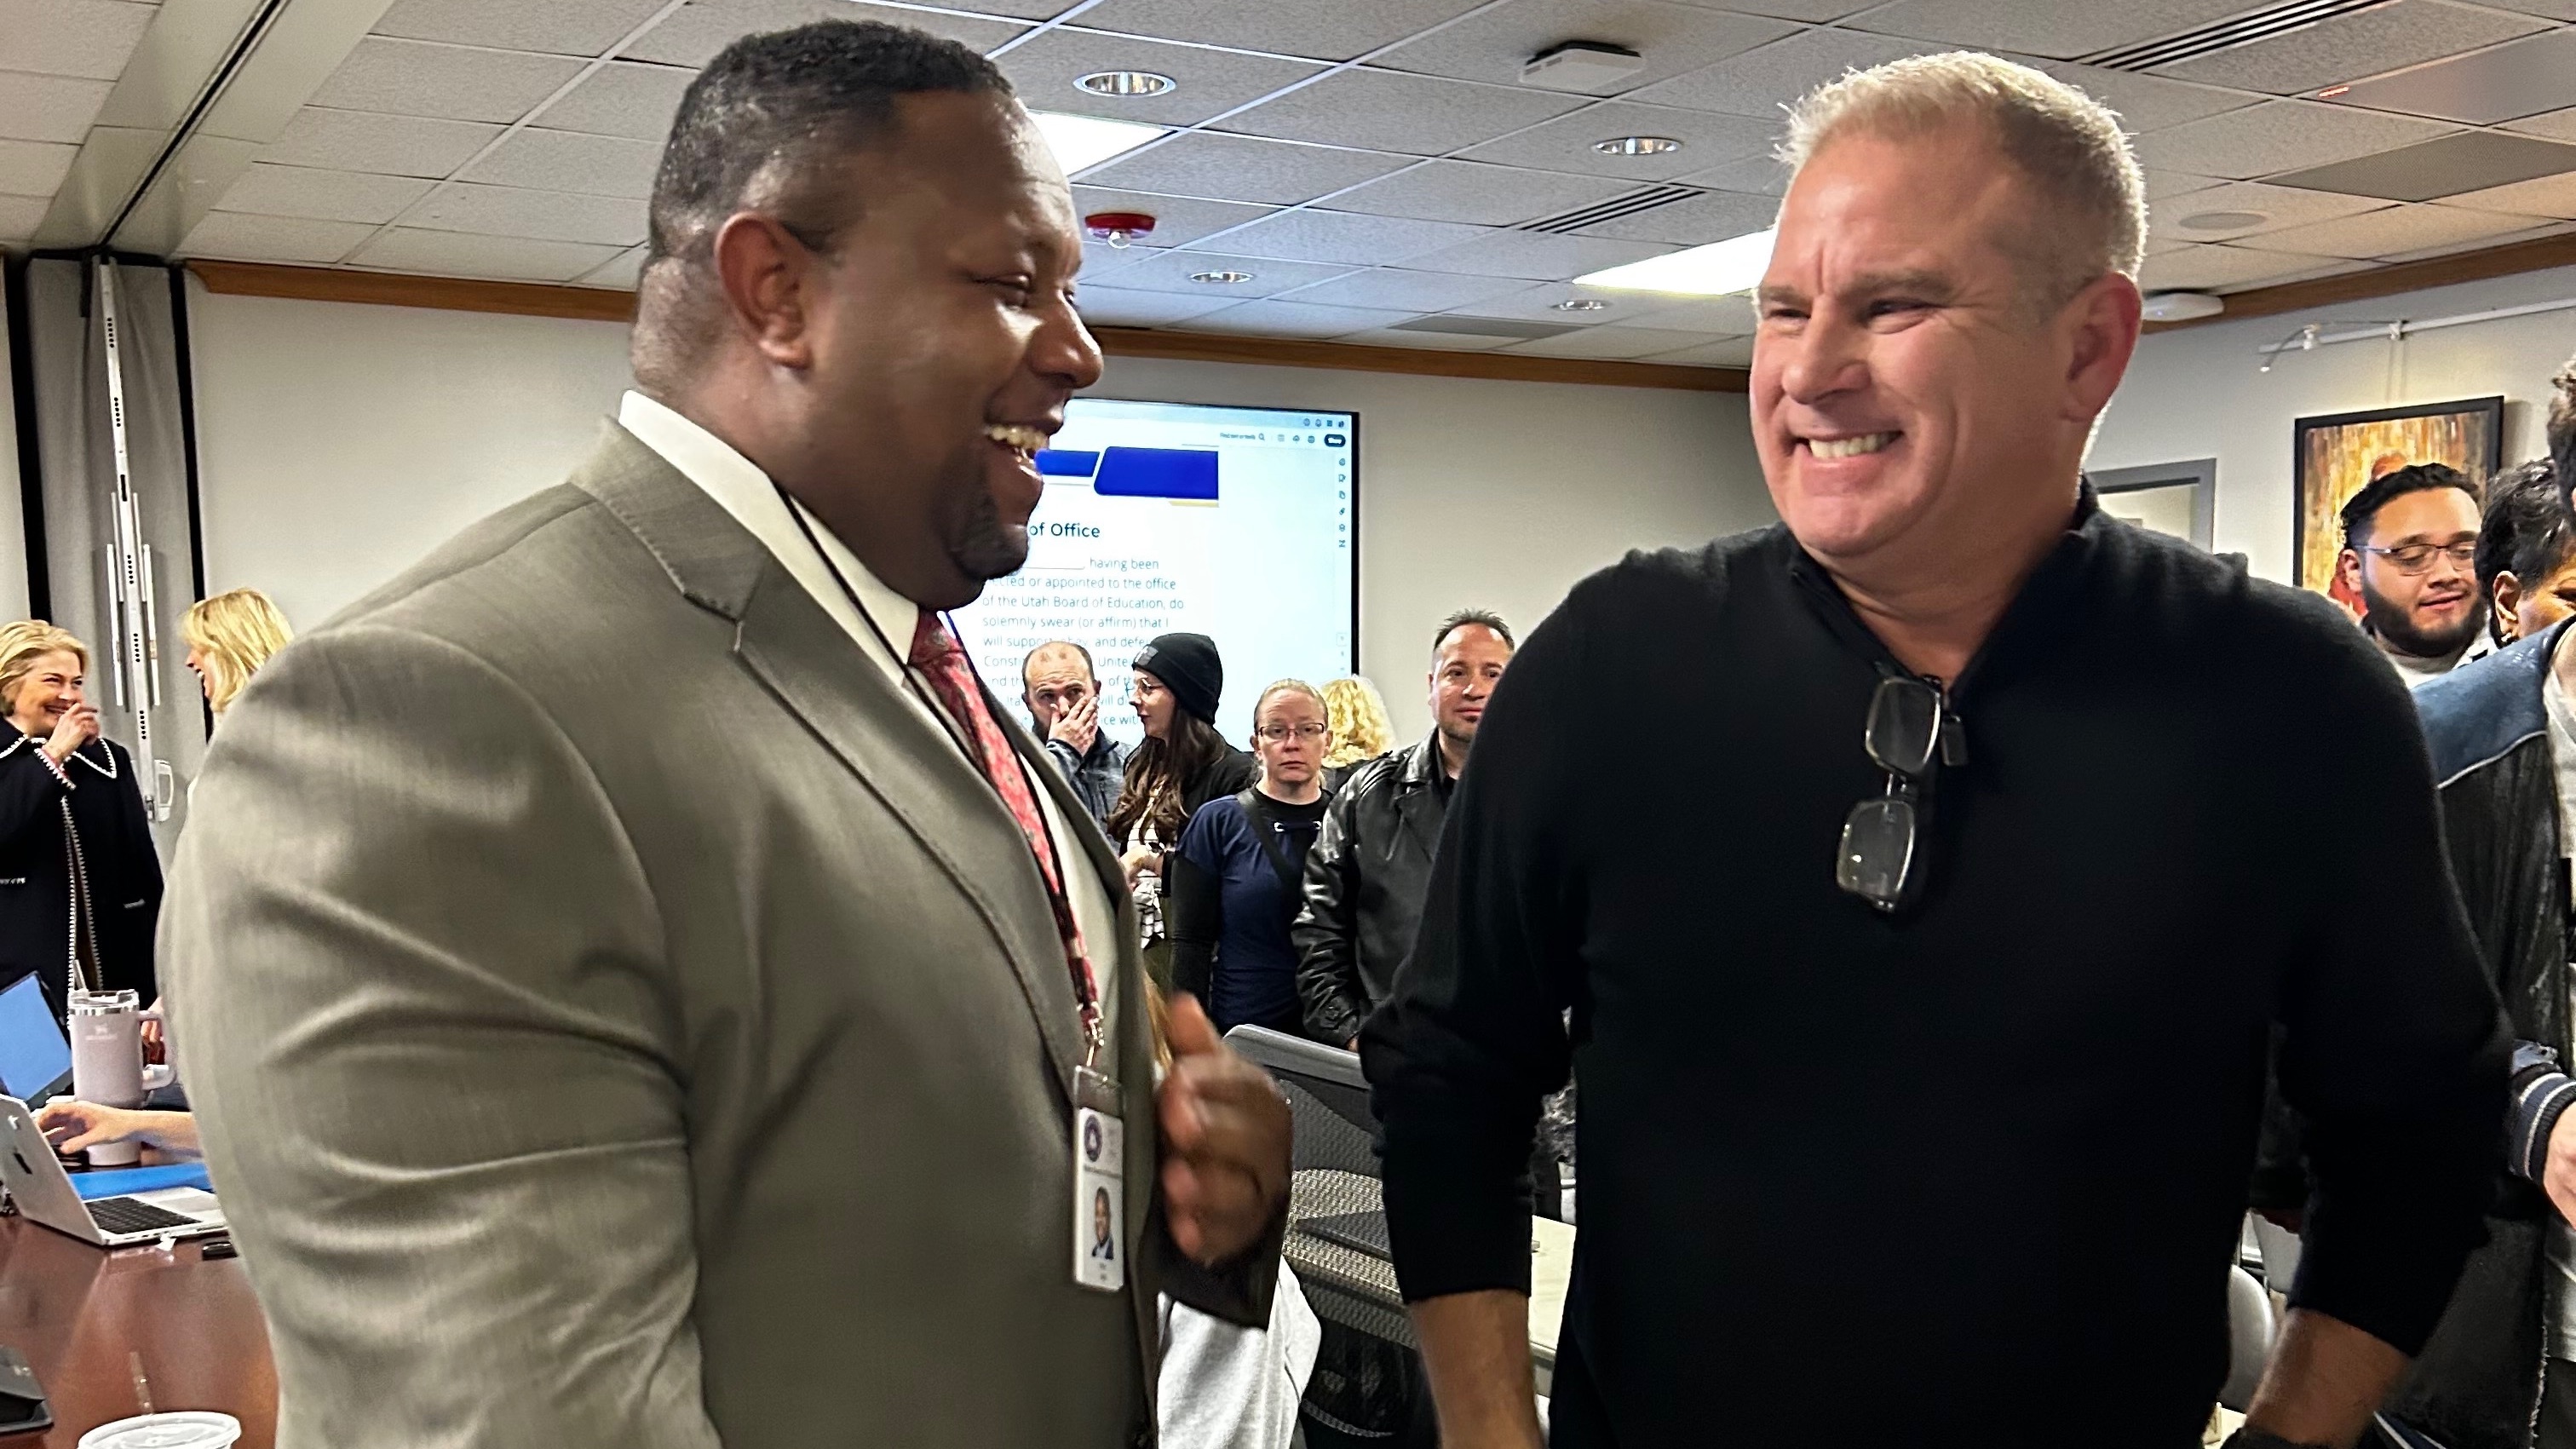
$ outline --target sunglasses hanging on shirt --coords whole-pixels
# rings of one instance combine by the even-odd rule
[[[1965,733],[1940,681],[1888,673],[1874,690],[1865,723],[1863,748],[1888,777],[1883,794],[1856,804],[1847,815],[1836,859],[1837,885],[1884,913],[1893,913],[1912,900],[1925,873],[1921,857],[1934,771],[1938,764],[1966,764]]]

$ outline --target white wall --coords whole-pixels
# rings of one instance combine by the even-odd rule
[[[0,619],[12,620],[27,617],[30,612],[29,588],[30,580],[26,544],[12,360],[5,341],[0,341]],[[8,323],[6,293],[0,291],[0,339],[5,339]]]
[[[2219,460],[2213,546],[2221,552],[2244,552],[2257,575],[2288,581],[2293,570],[2292,426],[2299,417],[2501,394],[2508,398],[2503,454],[2507,467],[2542,454],[2548,380],[2576,350],[2576,309],[2448,328],[2397,342],[2355,342],[2284,354],[2263,374],[2257,350],[2290,336],[2306,323],[2347,324],[2396,319],[2423,320],[2576,297],[2576,268],[2561,269],[2363,301],[2314,311],[2199,326],[2146,337],[2087,460],[2092,467],[2111,468],[2208,457]]]
[[[477,517],[558,480],[585,452],[626,382],[626,328],[618,324],[213,295],[192,284],[191,309],[205,552],[210,589],[257,586],[273,594],[300,628],[313,626]],[[1463,605],[1498,609],[1518,628],[1534,624],[1576,580],[1634,547],[1693,542],[1771,521],[1740,395],[1112,358],[1100,396],[1354,410],[1360,418],[1361,655],[1406,734],[1428,728],[1421,681],[1434,622]]]

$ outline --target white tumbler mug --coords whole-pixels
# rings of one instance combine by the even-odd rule
[[[77,991],[70,996],[68,1013],[73,1062],[73,1093],[76,1098],[105,1106],[130,1109],[140,1107],[147,1092],[169,1086],[174,1075],[170,1066],[145,1066],[141,1036],[142,1009],[135,990]],[[139,1161],[140,1143],[132,1141],[89,1148],[87,1157],[93,1167],[133,1165]]]

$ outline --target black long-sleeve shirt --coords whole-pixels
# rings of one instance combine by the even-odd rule
[[[1736,1443],[2192,1444],[2226,1370],[2225,1290],[2263,1099],[2268,1028],[2284,1025],[2283,1091],[2311,1122],[2316,1189],[2294,1300],[2414,1351],[2449,1297],[2498,1163],[2508,1043],[2440,852],[2428,758],[2404,689],[2332,607],[2100,515],[2089,496],[1955,688],[1968,754],[1934,782],[1922,900],[1891,918],[1837,889],[1833,861],[1846,811],[1886,785],[1862,748],[1864,710],[1890,656],[1783,528],[1627,561],[1583,583],[1518,654],[1487,715],[1447,824],[1415,956],[1362,1042],[1385,1135],[1385,1188],[1398,1270],[1408,1298],[1528,1285],[1527,1220],[1516,1193],[1541,1092],[1580,1075],[1581,1237],[1554,1382],[1557,1445]],[[1650,767],[1602,745],[1621,738],[1661,752]]]

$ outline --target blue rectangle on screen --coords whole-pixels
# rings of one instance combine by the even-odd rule
[[[31,972],[0,993],[0,1088],[33,1106],[42,1106],[41,1095],[71,1069],[71,1054],[66,1035],[43,995],[38,977]]]
[[[1130,496],[1212,501],[1218,498],[1218,453],[1211,450],[1112,446],[1105,450],[1094,483],[1096,493],[1106,496]]]
[[[1097,451],[1057,450],[1038,450],[1035,456],[1036,469],[1042,477],[1065,477],[1088,478],[1097,470],[1100,455]]]

